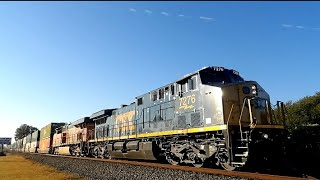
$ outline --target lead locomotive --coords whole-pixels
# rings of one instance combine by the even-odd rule
[[[198,168],[206,164],[215,164],[229,170],[233,170],[238,167],[260,163],[267,160],[271,161],[280,157],[283,152],[283,144],[286,130],[280,122],[276,122],[273,117],[268,93],[255,81],[245,81],[237,71],[220,67],[205,67],[176,81],[137,97],[135,102],[116,109],[105,109],[67,125],[58,128],[53,137],[53,141],[49,152],[57,154],[90,155],[103,158],[121,158],[155,160],[165,160],[174,165],[181,163],[192,164]]]

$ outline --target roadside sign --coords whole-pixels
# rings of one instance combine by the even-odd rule
[[[0,144],[12,145],[11,144],[11,139],[13,138],[0,138]]]

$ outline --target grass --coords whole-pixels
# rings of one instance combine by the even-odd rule
[[[0,159],[0,179],[3,180],[14,180],[18,179],[29,180],[43,180],[41,179],[48,180],[81,180],[82,178],[78,176],[62,172],[55,169],[49,166],[44,165],[36,163],[35,163],[20,156],[14,155],[9,155],[5,156],[1,156]]]

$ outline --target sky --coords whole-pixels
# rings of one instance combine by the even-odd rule
[[[237,70],[244,79],[257,81],[270,95],[273,104],[278,100],[286,101],[291,100],[296,101],[305,96],[310,96],[319,90],[320,64],[319,60],[320,54],[320,2],[0,2],[0,137],[13,137],[16,128],[23,124],[29,124],[40,129],[51,122],[71,122],[105,108],[115,108],[133,102],[135,97],[172,82],[189,73],[206,66],[221,66]]]

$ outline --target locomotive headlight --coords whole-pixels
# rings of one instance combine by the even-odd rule
[[[252,90],[256,90],[257,89],[256,85],[252,85]]]
[[[257,94],[257,86],[256,85],[252,85],[252,94],[255,95]]]
[[[256,90],[252,90],[252,94],[255,95],[257,94]]]
[[[267,139],[269,138],[268,134],[264,134],[263,136],[266,140]]]

